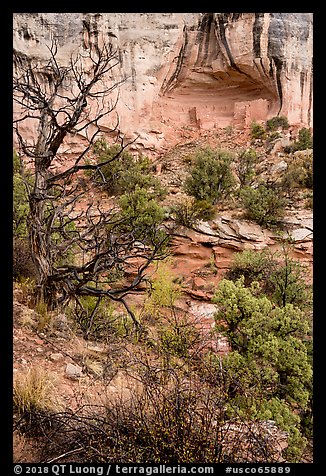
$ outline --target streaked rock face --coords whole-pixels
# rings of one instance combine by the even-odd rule
[[[17,62],[26,55],[40,62],[49,56],[47,46],[54,37],[59,43],[58,61],[63,64],[68,61],[71,55],[89,48],[90,44],[112,43],[119,49],[120,65],[115,70],[116,79],[126,78],[120,88],[120,97],[117,108],[121,131],[131,139],[139,135],[137,145],[149,151],[177,143],[181,128],[205,131],[232,125],[240,129],[249,125],[254,120],[265,120],[278,114],[287,116],[290,123],[307,127],[312,125],[312,13],[75,13],[20,13],[14,15],[14,46]]]

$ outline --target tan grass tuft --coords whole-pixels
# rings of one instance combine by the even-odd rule
[[[13,391],[14,409],[20,414],[47,411],[56,411],[60,410],[60,406],[58,402],[56,389],[54,380],[45,370],[34,367],[31,367],[25,375],[19,374],[15,377]]]

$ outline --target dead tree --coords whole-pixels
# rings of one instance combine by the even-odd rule
[[[162,257],[162,246],[165,239],[154,225],[144,236],[138,236],[131,227],[125,227],[116,210],[104,210],[99,206],[81,205],[81,199],[89,193],[81,183],[81,174],[87,170],[94,170],[105,180],[100,168],[109,162],[117,159],[126,146],[120,138],[120,151],[108,160],[96,164],[87,159],[101,130],[100,122],[105,117],[116,113],[117,100],[112,98],[121,81],[110,81],[113,71],[119,64],[119,55],[111,45],[93,48],[79,53],[65,66],[60,65],[57,58],[57,45],[53,42],[49,50],[49,60],[41,66],[27,58],[14,54],[15,72],[13,82],[14,101],[19,112],[14,118],[14,129],[22,156],[29,161],[34,175],[34,184],[29,191],[29,202],[30,210],[27,224],[32,257],[37,269],[37,300],[43,300],[52,309],[59,303],[80,295],[107,296],[124,304],[131,315],[135,319],[125,300],[125,296],[136,289],[144,278],[148,266],[154,261]],[[60,160],[60,155],[70,139],[78,135],[84,146],[71,165],[65,167]],[[118,271],[129,272],[130,279],[118,288],[113,289],[104,282],[103,276]],[[27,120],[37,133],[33,141],[28,141],[23,132],[23,126]],[[82,262],[73,265],[66,259],[70,252],[82,256]],[[118,128],[119,122],[116,114],[115,126],[109,131],[119,137]],[[130,273],[132,267],[137,268]]]

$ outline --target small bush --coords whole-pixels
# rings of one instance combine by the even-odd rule
[[[154,197],[146,190],[136,186],[135,190],[121,196],[119,200],[119,204],[121,211],[121,217],[123,221],[121,227],[121,231],[133,233],[136,239],[143,239],[150,238],[151,231],[157,228],[163,221],[165,219],[166,211],[163,207],[159,205]]]
[[[286,171],[282,178],[280,185],[281,189],[286,192],[291,194],[298,188],[306,188],[313,189],[313,154],[307,154],[303,157],[293,157],[289,163]]]
[[[283,307],[288,304],[292,304],[301,309],[304,309],[308,307],[312,304],[312,292],[310,288],[305,282],[307,270],[305,266],[291,258],[290,258],[287,253],[282,257],[285,258],[284,263],[277,265],[269,277],[270,288],[273,289],[273,299],[279,307]]]
[[[299,132],[298,149],[296,150],[302,150],[311,149],[313,146],[313,142],[312,135],[310,129],[306,128],[302,128]]]
[[[27,237],[27,227],[26,223],[29,210],[29,200],[26,186],[32,186],[33,180],[31,174],[24,170],[23,165],[20,161],[19,157],[14,152],[13,163],[13,233],[14,237],[23,239]]]
[[[296,141],[292,144],[283,148],[286,153],[290,153],[301,150],[312,149],[313,147],[313,140],[312,135],[310,129],[306,128],[299,129],[298,140]]]
[[[194,165],[190,172],[190,176],[185,181],[184,187],[187,194],[191,195],[198,200],[205,200],[213,205],[219,200],[228,196],[236,184],[232,173],[230,165],[232,157],[228,152],[224,151],[214,150],[207,148],[198,152],[195,156],[194,161]]]
[[[302,310],[311,304],[312,296],[310,287],[305,282],[306,268],[300,262],[295,260],[289,256],[290,248],[289,244],[283,243],[283,252],[272,253],[268,250],[257,251],[247,250],[237,253],[230,269],[227,273],[226,278],[235,281],[243,276],[245,286],[249,287],[255,281],[259,282],[259,291],[267,295],[279,306],[284,306],[287,304],[293,304]]]
[[[229,136],[232,135],[232,134],[234,130],[234,129],[232,125],[229,125],[224,128],[225,133]]]
[[[303,186],[310,189],[313,189],[313,160],[311,155],[311,160],[308,159],[308,160],[304,162],[303,166],[305,171],[305,175],[302,182]]]
[[[163,198],[167,192],[161,185],[159,181],[153,176],[153,166],[149,158],[145,156],[141,156],[140,158],[136,158],[126,150],[122,150],[119,145],[110,146],[104,141],[99,141],[95,144],[94,151],[98,154],[97,163],[102,163],[109,160],[112,161],[102,167],[101,171],[106,180],[105,189],[108,194],[113,195],[120,195],[127,192],[130,193],[136,190],[136,188],[141,188],[149,191],[157,197]],[[114,159],[117,155],[118,157]]]
[[[246,211],[246,215],[248,219],[253,220],[262,226],[267,226],[274,225],[284,216],[286,203],[285,199],[276,191],[261,184],[256,190],[250,187],[244,187],[240,192],[240,200]]]
[[[20,302],[27,303],[27,302],[31,302],[34,300],[35,292],[35,283],[34,279],[27,277],[28,278],[23,277],[19,277],[17,281],[17,286],[19,290],[21,295],[21,299]]]
[[[71,319],[75,320],[79,329],[83,334],[84,340],[94,339],[100,342],[108,342],[114,339],[131,335],[134,329],[132,318],[128,314],[121,312],[115,308],[114,304],[109,299],[92,296],[80,296],[77,304],[73,309],[73,305],[66,311]]]
[[[280,186],[282,190],[290,196],[296,193],[296,189],[300,187],[304,179],[305,173],[302,167],[299,167],[295,164],[289,164],[287,169],[280,182]]]
[[[39,300],[35,305],[35,311],[38,316],[37,329],[39,331],[43,331],[47,328],[48,328],[52,320],[52,316],[49,311],[46,302],[43,301],[45,300]]]
[[[119,317],[115,315],[113,304],[111,302],[94,296],[81,296],[78,301],[78,305],[73,313],[74,318],[77,322],[80,329],[86,338],[91,338],[99,340],[106,340],[108,336],[115,333],[116,321]]]
[[[254,121],[251,125],[251,137],[253,140],[258,139],[265,139],[267,134],[266,135],[266,131],[263,125]]]
[[[275,267],[275,263],[271,252],[264,250],[260,251],[252,250],[247,250],[235,254],[234,260],[229,271],[227,273],[226,278],[235,281],[244,275],[244,282],[245,286],[250,286],[253,281],[257,281],[261,283],[271,274]]]
[[[185,318],[183,319],[175,319],[172,323],[171,319],[168,324],[162,325],[159,334],[162,351],[170,355],[181,357],[186,357],[189,355],[189,351],[194,347],[194,344],[200,342],[201,338],[199,331]]]
[[[275,141],[281,137],[280,133],[276,131],[275,132],[271,132],[268,137],[267,140],[269,144],[271,144]]]
[[[181,294],[180,286],[175,281],[176,276],[172,273],[171,264],[167,261],[163,261],[158,264],[155,274],[152,277],[150,281],[150,286],[144,306],[144,313],[147,315],[158,316],[161,312],[161,308],[172,308]]]
[[[275,131],[277,128],[288,129],[289,127],[288,119],[284,116],[276,116],[266,121],[266,127],[268,131]]]
[[[214,218],[216,211],[213,205],[206,200],[197,200],[192,197],[187,197],[175,205],[171,208],[171,214],[177,224],[188,227],[193,227],[200,220],[210,220]]]
[[[251,149],[248,149],[241,152],[238,157],[236,165],[236,172],[238,176],[240,183],[240,187],[245,187],[243,186],[251,185],[256,174],[255,167],[258,161],[257,154],[255,150]]]

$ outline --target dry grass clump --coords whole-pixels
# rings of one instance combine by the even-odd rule
[[[102,364],[98,359],[93,359],[90,357],[86,357],[84,363],[89,370],[97,377],[102,377],[104,372],[103,362]]]
[[[45,412],[60,411],[60,405],[58,401],[56,388],[54,379],[44,370],[36,367],[31,367],[25,375],[18,374],[14,381],[13,392],[13,398],[14,408],[17,413],[21,415],[26,414],[31,414],[37,412]]]

